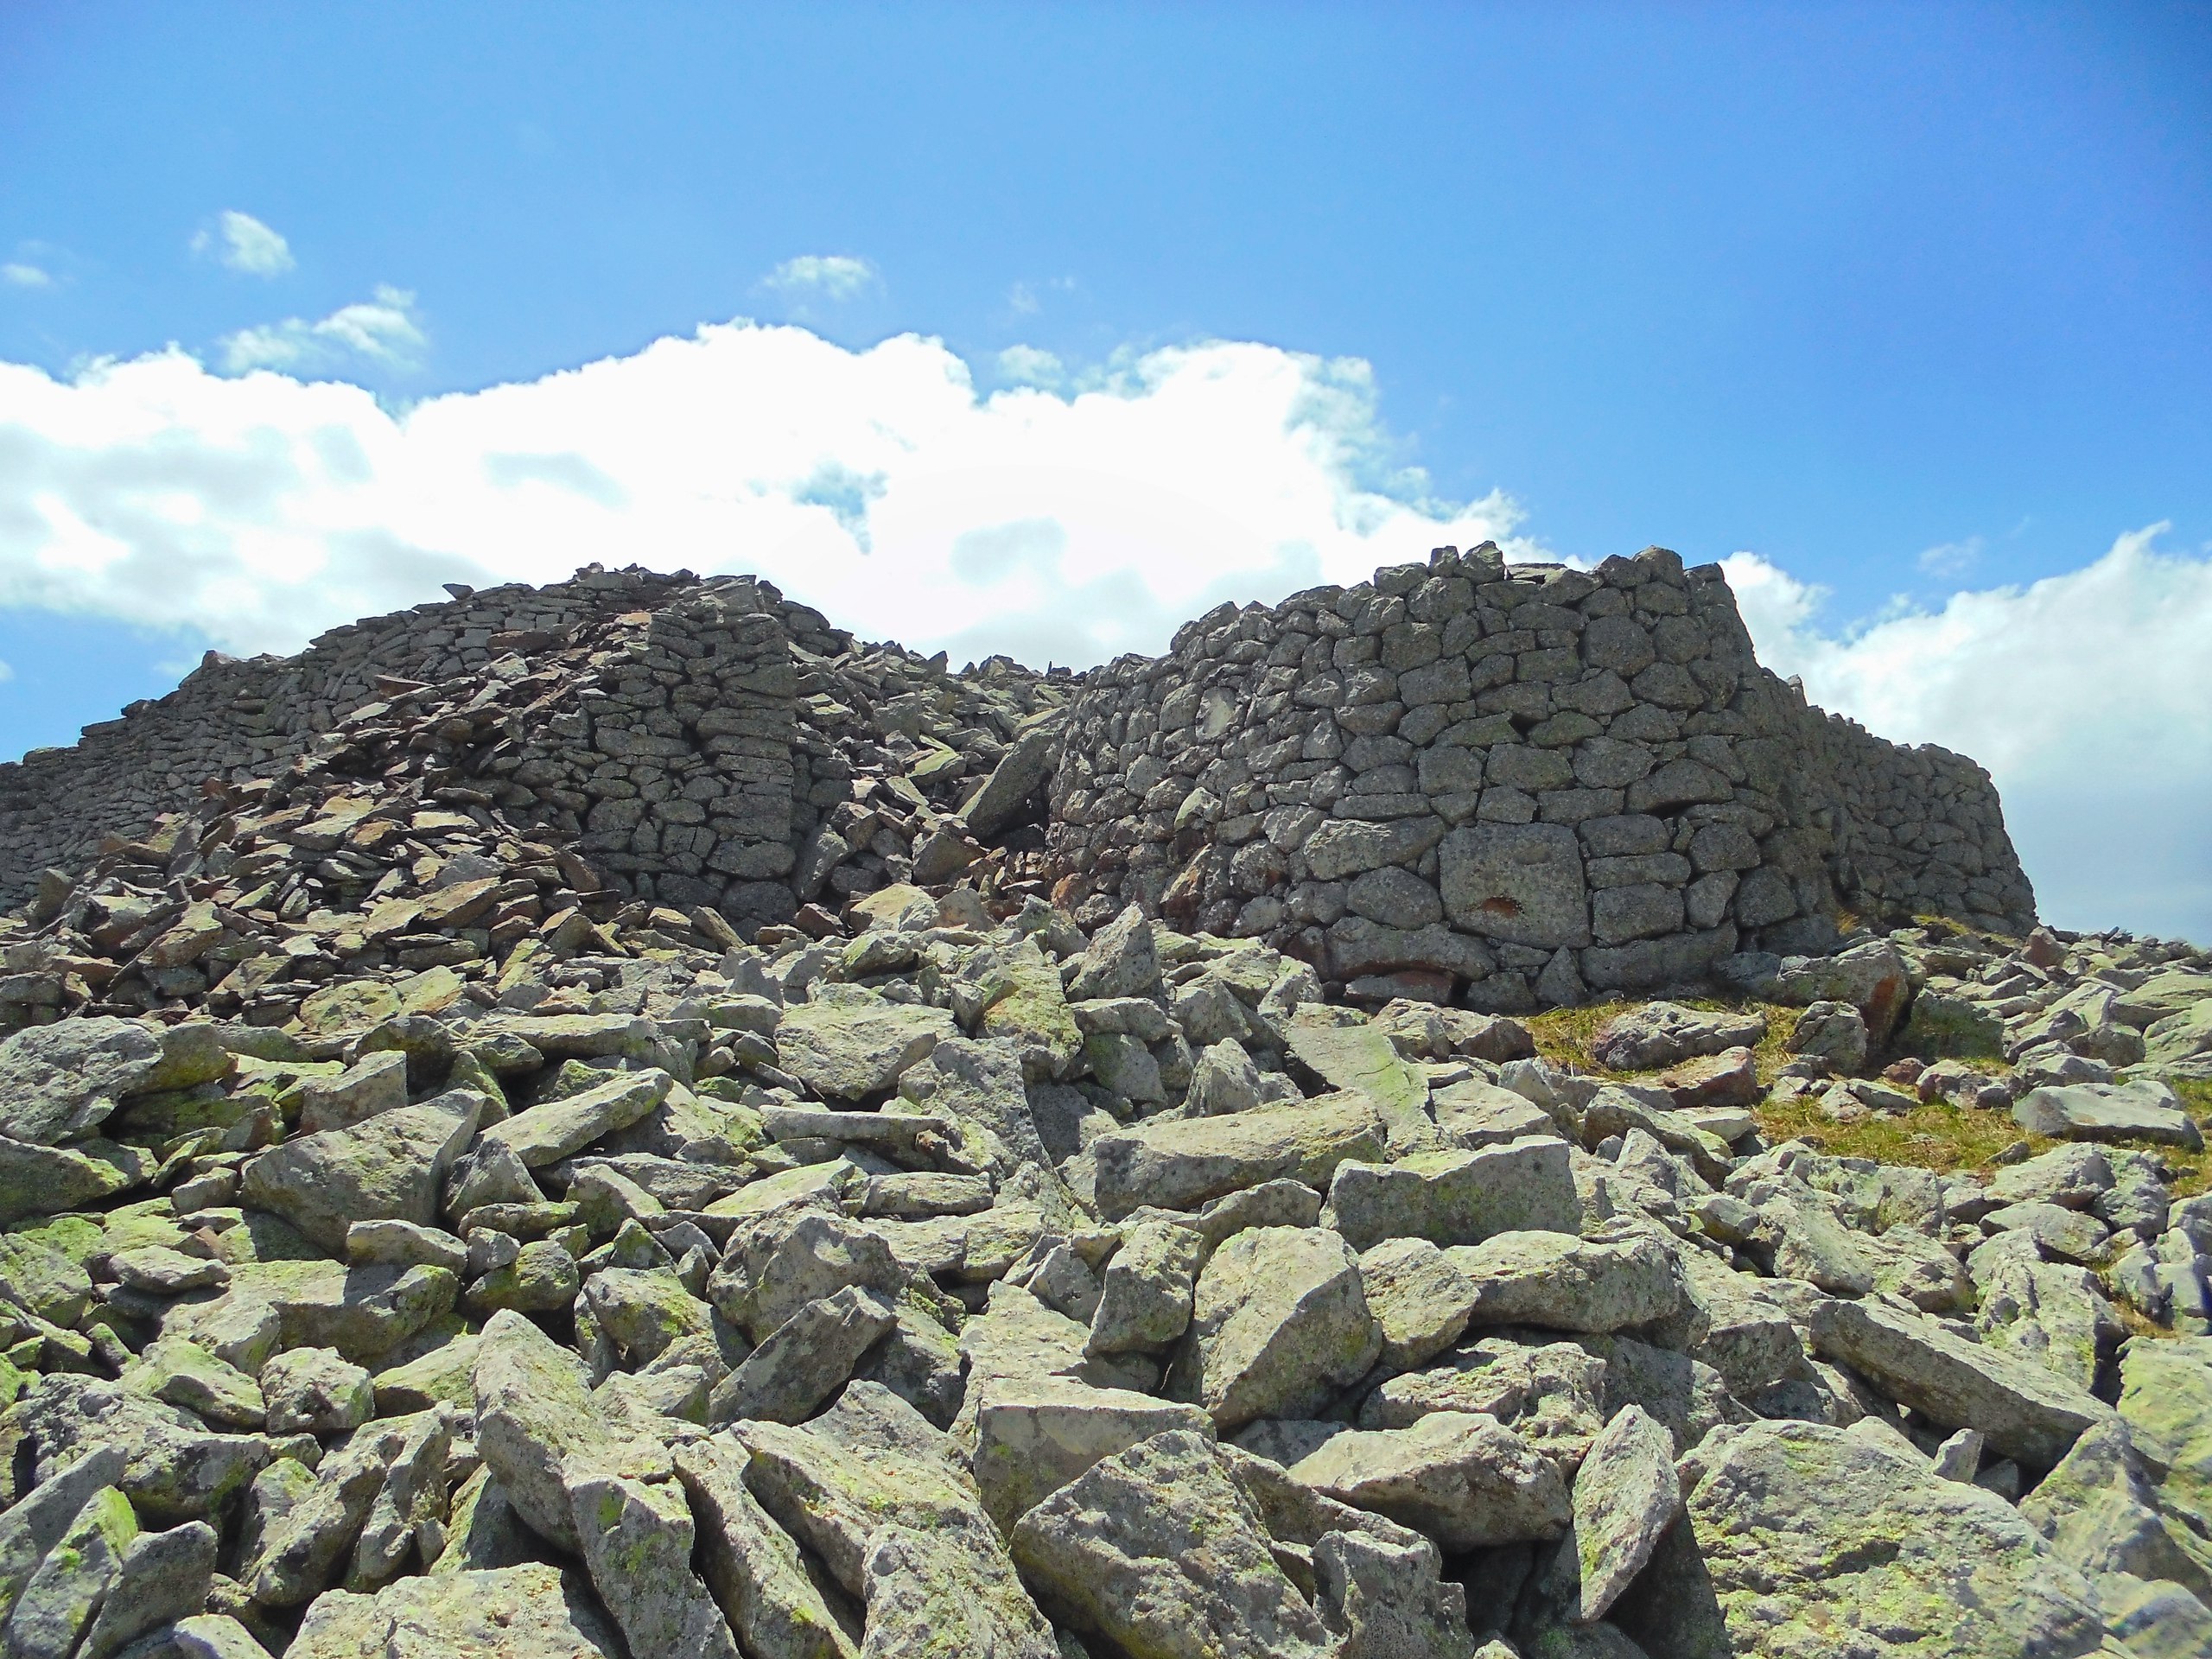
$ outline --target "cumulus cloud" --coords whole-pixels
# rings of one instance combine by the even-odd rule
[[[195,233],[189,245],[194,253],[213,256],[227,269],[244,274],[271,278],[294,270],[296,263],[285,237],[250,213],[227,209],[218,215],[213,230],[203,229]]]
[[[1801,676],[1812,699],[1898,741],[1930,742],[1972,755],[1989,769],[2005,798],[2008,823],[2047,917],[2077,928],[2123,925],[2212,941],[2212,560],[2160,551],[2164,524],[2120,535],[2107,552],[2082,569],[2028,584],[1957,593],[1938,609],[1908,609],[1853,629],[1825,629],[1819,620],[1826,594],[1750,553],[1724,562],[1762,659],[1778,672]]]
[[[41,267],[27,263],[9,263],[0,265],[0,281],[11,286],[26,289],[43,289],[54,286],[54,280],[51,275]]]
[[[415,294],[387,285],[378,285],[371,300],[346,305],[317,321],[295,318],[242,330],[223,339],[219,346],[225,365],[235,374],[263,368],[308,372],[340,367],[357,362],[391,369],[415,367],[429,341],[415,315]]]
[[[875,285],[880,279],[872,264],[862,258],[841,255],[821,256],[810,255],[792,257],[776,267],[761,283],[761,287],[792,299],[822,298],[835,302],[847,300]]]
[[[265,371],[226,378],[175,349],[56,378],[33,366],[0,364],[0,601],[196,629],[230,651],[289,650],[335,622],[421,601],[441,582],[555,581],[587,562],[760,574],[862,633],[972,657],[1004,650],[1033,661],[1090,664],[1122,651],[1161,649],[1175,625],[1224,598],[1268,598],[1316,582],[1362,580],[1377,564],[1510,536],[1520,514],[1503,494],[1465,504],[1436,499],[1421,473],[1398,466],[1366,365],[1219,341],[1135,355],[1093,372],[1077,387],[979,391],[964,361],[934,340],[904,335],[851,352],[804,329],[736,321],[541,378],[388,408],[359,386]]]

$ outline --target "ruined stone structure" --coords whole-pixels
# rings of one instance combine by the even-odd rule
[[[1073,708],[1052,800],[1052,845],[1071,897],[1134,900],[1212,931],[1262,936],[1382,996],[1451,979],[1472,1003],[1506,1011],[1580,998],[1580,993],[1688,982],[1738,949],[1819,950],[1834,941],[1838,912],[1946,914],[2015,934],[2031,925],[2035,906],[1987,774],[1964,756],[1891,744],[1807,704],[1800,690],[1761,668],[1719,566],[1689,569],[1658,548],[1586,573],[1560,567],[1507,568],[1489,546],[1378,571],[1372,584],[1307,590],[1273,607],[1224,606],[1183,628],[1163,658],[1126,658],[1094,672]]]
[[[1821,949],[1845,910],[1869,916],[1936,912],[2014,935],[2033,925],[2034,905],[1987,775],[1963,756],[1891,744],[1807,704],[1799,690],[1760,668],[1721,573],[1656,549],[1590,571],[1505,565],[1489,546],[1378,571],[1371,584],[1309,590],[1272,607],[1224,606],[1181,629],[1167,655],[1046,678],[999,660],[963,675],[891,646],[870,651],[763,582],[590,569],[549,588],[502,588],[334,630],[294,658],[209,659],[175,692],[0,771],[0,899],[22,902],[48,868],[79,868],[106,831],[127,835],[219,782],[273,777],[304,756],[343,777],[416,779],[425,792],[578,854],[617,891],[664,904],[716,908],[742,930],[893,880],[944,880],[1012,833],[1060,901],[1092,924],[1132,902],[1208,931],[1267,938],[1362,997],[1414,994],[1506,1011],[1601,991],[1688,983],[1735,951]],[[343,860],[308,880],[345,894]]]

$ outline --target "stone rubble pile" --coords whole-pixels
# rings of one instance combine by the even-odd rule
[[[1179,931],[1130,906],[1086,930],[1028,874],[1045,771],[1022,744],[1051,682],[849,647],[810,663],[807,906],[740,940],[722,908],[665,887],[627,891],[481,782],[503,719],[590,676],[532,664],[467,687],[402,687],[265,787],[234,786],[41,893],[5,939],[13,1032],[0,1061],[0,1653],[71,1659],[351,1659],[359,1655],[1173,1659],[2184,1655],[2212,1649],[2212,1198],[2187,1197],[2212,1058],[2212,959],[2158,942],[1918,926],[1846,935],[1834,956],[1729,956],[1730,1007],[1622,1002],[1600,1011],[1582,1070],[1545,1058],[1516,1018],[1407,999],[1354,1009],[1268,942]],[[1761,1113],[1867,1124],[1936,1106],[2019,1133],[1988,1174],[1846,1159],[1762,1132]]]

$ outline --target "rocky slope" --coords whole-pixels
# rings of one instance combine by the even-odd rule
[[[0,928],[0,1647],[8,1656],[1156,1656],[2187,1655],[2212,1649],[2212,1223],[2200,1122],[2212,1108],[2212,958],[2179,944],[1938,921],[1828,930],[1822,954],[1737,949],[1694,996],[1523,1015],[1465,1006],[1485,975],[1361,987],[1271,928],[1214,934],[1052,870],[1051,801],[1069,787],[1054,721],[1126,690],[990,663],[969,672],[789,621],[764,655],[757,594],[676,612],[605,607],[442,679],[390,677],[282,765],[99,841]],[[731,792],[608,793],[613,754],[632,786],[709,728],[791,811],[790,830],[748,836]],[[667,839],[694,801],[706,851]]]

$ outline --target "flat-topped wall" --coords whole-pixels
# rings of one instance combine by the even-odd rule
[[[1961,755],[1891,744],[1807,704],[1799,691],[1760,667],[1722,575],[1657,549],[1583,573],[1559,567],[1505,568],[1489,546],[1379,571],[1370,584],[1307,590],[1273,607],[1224,606],[1180,629],[1166,657],[1125,658],[1069,682],[1052,769],[1046,860],[1060,898],[1094,919],[1130,903],[1212,931],[1263,938],[1374,995],[1414,990],[1508,1009],[1612,989],[1688,982],[1738,949],[1820,949],[1840,914],[1940,913],[2015,932],[2032,925],[2034,904],[1987,774]],[[453,712],[452,765],[515,823],[576,849],[626,891],[755,921],[785,915],[814,888],[798,857],[851,771],[816,724],[849,714],[830,691],[892,699],[867,725],[899,726],[902,697],[968,697],[931,662],[872,690],[823,674],[855,641],[764,582],[590,569],[548,588],[501,588],[333,630],[293,658],[209,659],[173,693],[0,770],[0,903],[28,898],[43,868],[81,867],[104,833],[134,834],[213,780],[276,774],[310,746],[373,742],[391,680],[433,683]],[[467,716],[471,678],[529,672],[547,685],[523,715]]]
[[[2018,931],[2032,925],[2033,904],[1987,776],[1962,756],[1891,745],[1807,705],[1798,691],[1761,668],[1719,567],[1688,569],[1662,549],[1583,573],[1555,567],[1506,568],[1490,547],[1379,571],[1371,584],[1309,590],[1272,607],[1224,606],[1182,629],[1165,658],[1126,658],[1094,672],[1072,707],[1052,795],[1051,855],[1063,898],[1096,916],[1128,901],[1210,931],[1264,938],[1374,995],[1418,988],[1506,1009],[1614,988],[1687,982],[1740,948],[1815,949],[1833,938],[1839,911],[1936,912]]]

